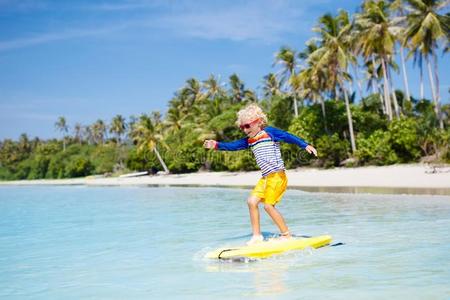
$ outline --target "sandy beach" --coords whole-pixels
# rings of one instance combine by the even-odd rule
[[[353,168],[320,169],[300,168],[292,170],[287,170],[289,181],[289,188],[295,188],[308,191],[331,192],[352,192],[385,193],[430,194],[450,195],[450,165],[431,166],[424,164],[406,164],[408,165],[376,166]],[[92,176],[84,178],[49,180],[0,181],[0,185],[76,185],[99,186],[209,186],[232,187],[253,187],[260,176],[260,171],[250,172],[201,172],[185,174],[175,174],[131,177],[127,178]]]

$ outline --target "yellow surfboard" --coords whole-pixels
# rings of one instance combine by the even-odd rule
[[[331,243],[332,237],[328,235],[317,236],[317,237],[294,239],[294,238],[287,240],[275,240],[277,239],[262,242],[254,245],[248,246],[235,247],[221,248],[210,252],[205,255],[206,258],[217,259],[225,259],[242,257],[255,258],[264,258],[269,257],[275,254],[280,254],[287,251],[298,250],[304,249],[308,247],[317,248],[325,246]]]

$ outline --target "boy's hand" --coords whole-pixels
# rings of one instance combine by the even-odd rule
[[[304,149],[310,154],[314,154],[317,158],[317,151],[313,146],[309,145]]]
[[[214,140],[205,140],[203,146],[205,147],[203,148],[211,149],[215,149],[217,142]]]

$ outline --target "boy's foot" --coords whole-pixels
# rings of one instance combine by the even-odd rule
[[[280,233],[280,235],[279,240],[282,241],[287,241],[292,239],[292,237],[289,231],[285,231],[287,232]]]
[[[262,235],[253,235],[252,237],[246,244],[250,246],[251,245],[253,245],[263,242],[264,238]]]
[[[289,231],[285,231],[287,232],[279,233],[281,234],[277,237],[270,240],[274,241],[286,241],[292,239],[292,236]]]

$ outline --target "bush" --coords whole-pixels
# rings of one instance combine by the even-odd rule
[[[338,134],[336,133],[331,136],[325,135],[319,138],[316,142],[316,148],[318,152],[318,158],[319,156],[318,164],[323,167],[327,168],[335,166],[339,166],[342,161],[349,157],[350,144],[349,141],[340,138]]]
[[[231,171],[243,171],[241,170],[247,171],[258,170],[258,165],[257,167],[256,161],[251,150],[244,150],[242,151],[237,151],[229,152],[224,156],[225,160],[225,166],[226,164],[228,170]]]
[[[13,176],[13,175],[10,171],[10,170],[5,167],[1,167],[0,165],[0,180],[11,180]]]
[[[80,177],[90,175],[92,170],[93,170],[93,166],[90,161],[86,158],[81,156],[72,156],[71,158],[65,167],[65,169],[64,176],[68,178],[76,177]]]
[[[47,173],[50,161],[49,157],[48,156],[40,155],[35,155],[33,159],[31,161],[30,168],[31,166],[30,171],[27,177],[29,179],[38,179],[45,178]]]
[[[113,172],[114,167],[117,162],[117,148],[115,144],[106,144],[97,146],[90,156],[90,160],[92,161],[93,167],[92,171],[96,174],[100,174],[109,173]]]
[[[380,165],[393,164],[397,162],[398,160],[397,154],[395,152],[392,148],[390,142],[391,137],[389,132],[381,130],[378,130],[366,138],[362,135],[358,136],[357,141],[356,139],[357,147],[356,156],[361,164],[371,164]]]
[[[355,133],[369,135],[375,131],[379,129],[386,130],[388,126],[388,121],[384,116],[363,109],[359,106],[352,106],[352,114],[354,129]]]
[[[167,161],[169,170],[174,173],[193,172],[198,171],[203,165],[206,159],[206,155],[205,151],[201,145],[194,143],[192,144],[183,144],[177,147],[175,151],[171,151],[164,156],[168,158]]]
[[[396,153],[399,159],[399,162],[403,162],[416,161],[420,158],[420,147],[418,141],[418,137],[417,120],[410,118],[402,118],[394,120],[389,124],[388,128],[390,135],[390,144],[392,148]]]
[[[268,117],[271,122],[272,126],[285,130],[287,130],[293,118],[293,102],[291,97],[274,96],[271,100],[270,105],[270,109],[268,113]]]
[[[154,153],[146,151],[143,153],[137,153],[137,149],[133,146],[129,151],[128,155],[125,162],[126,166],[129,170],[138,171],[144,171],[153,170],[156,172],[163,169],[162,167],[157,159],[156,155]]]
[[[61,153],[59,153],[56,155],[51,157],[46,175],[46,178],[51,179],[64,178],[64,174],[66,157]]]

